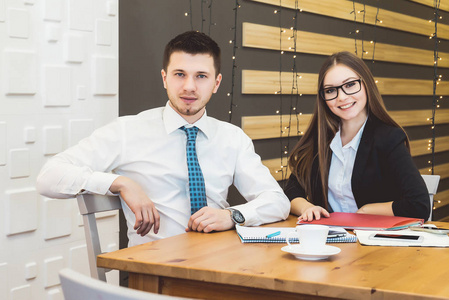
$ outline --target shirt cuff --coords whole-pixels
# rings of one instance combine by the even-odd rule
[[[258,216],[255,209],[249,207],[245,207],[244,203],[243,205],[238,205],[230,207],[231,208],[235,209],[241,212],[245,219],[244,227],[245,226],[257,226],[262,224],[259,217]]]
[[[110,173],[94,172],[93,172],[86,183],[84,190],[85,190],[91,193],[103,195],[115,195],[109,191],[109,189],[115,179],[117,179],[120,175]]]

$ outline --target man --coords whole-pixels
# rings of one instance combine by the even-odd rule
[[[252,142],[239,127],[207,116],[205,107],[213,93],[217,93],[222,77],[220,70],[220,50],[217,44],[205,34],[191,31],[179,35],[169,42],[165,49],[161,75],[169,100],[165,107],[151,109],[134,116],[121,117],[110,124],[96,130],[91,136],[49,160],[39,174],[37,186],[40,193],[51,198],[68,198],[80,193],[115,194],[120,195],[128,227],[129,246],[175,235],[190,230],[203,232],[230,230],[236,223],[251,226],[278,221],[288,216],[290,204],[283,192],[255,152]],[[230,209],[227,200],[228,188],[232,183],[248,202]],[[186,163],[186,156],[195,158]]]

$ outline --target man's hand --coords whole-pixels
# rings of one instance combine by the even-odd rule
[[[122,198],[126,203],[136,217],[136,222],[133,229],[137,230],[137,234],[144,236],[149,233],[152,227],[154,226],[153,230],[155,234],[157,234],[160,226],[160,217],[158,212],[155,207],[154,203],[150,200],[138,183],[124,176],[119,176],[112,184],[109,190],[113,193],[119,193]]]
[[[186,228],[186,231],[195,231],[208,233],[214,231],[222,231],[230,229],[235,225],[231,218],[229,210],[206,207],[208,206],[202,208],[191,216],[188,223],[188,228]]]

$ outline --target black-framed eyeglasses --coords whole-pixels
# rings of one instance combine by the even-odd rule
[[[326,101],[335,100],[338,96],[338,90],[340,89],[347,95],[351,95],[356,93],[360,91],[361,89],[361,79],[351,81],[347,82],[342,85],[334,87],[330,87],[324,88],[319,91],[321,97]]]

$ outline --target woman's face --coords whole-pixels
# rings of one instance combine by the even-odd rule
[[[334,99],[326,102],[327,105],[332,112],[341,119],[342,123],[355,121],[364,122],[367,116],[366,108],[367,100],[366,91],[363,82],[357,82],[360,78],[353,70],[344,65],[339,64],[330,68],[325,77],[323,83],[323,88],[328,98],[333,98],[333,93],[335,96],[335,90],[339,95]],[[344,91],[351,93],[348,96]],[[360,86],[360,89],[357,93],[357,91]]]

